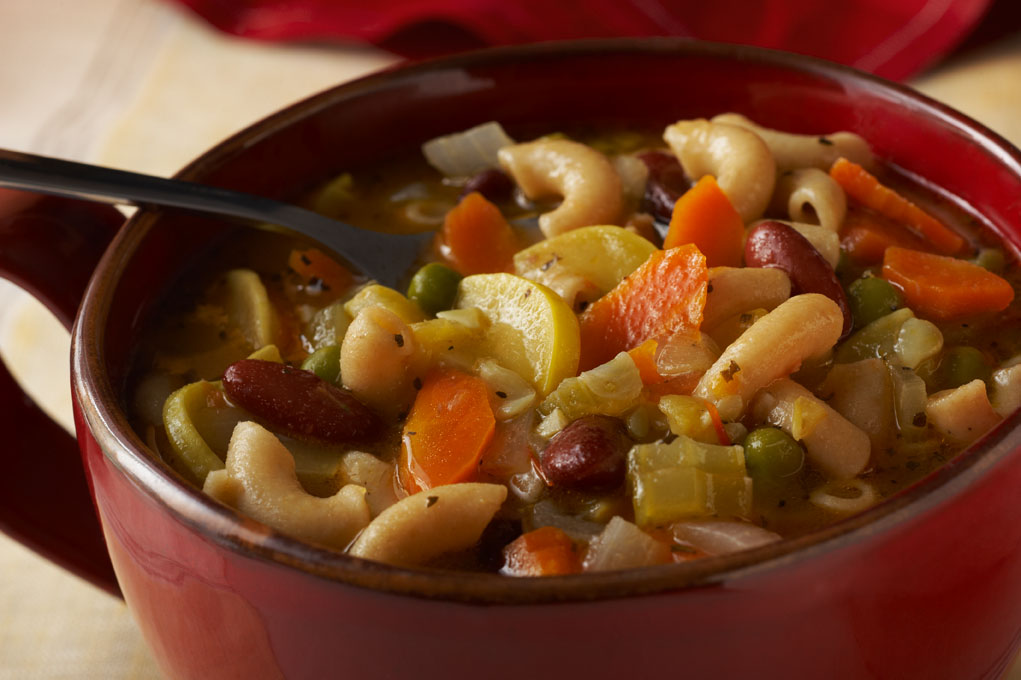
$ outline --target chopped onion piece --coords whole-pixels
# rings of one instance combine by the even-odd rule
[[[890,365],[889,369],[894,389],[894,402],[898,428],[902,436],[914,438],[923,435],[926,429],[926,420],[925,413],[928,396],[924,380],[908,367],[902,366]]]
[[[583,571],[602,571],[621,570],[667,563],[671,560],[670,549],[666,544],[651,537],[634,524],[616,516],[610,520],[602,532],[590,543],[583,565]]]
[[[447,177],[468,177],[484,170],[500,168],[496,155],[500,148],[514,144],[514,140],[508,136],[498,122],[488,122],[458,133],[435,138],[422,144],[422,152],[429,163]]]
[[[710,555],[721,555],[754,548],[780,540],[781,536],[756,525],[737,521],[708,520],[677,522],[670,526],[671,533],[678,542],[690,545]]]
[[[543,417],[539,425],[536,429],[536,434],[543,439],[549,439],[562,430],[571,422],[560,408],[555,408],[553,411]]]
[[[906,366],[912,369],[916,368],[924,361],[937,355],[943,348],[943,336],[940,330],[930,321],[916,318],[908,318],[900,327],[894,347],[894,352],[897,358]]]
[[[536,396],[534,388],[518,374],[506,368],[491,360],[485,359],[479,361],[477,365],[477,373],[489,387],[491,404],[497,420],[504,421],[522,414],[534,404]]]
[[[661,343],[657,349],[656,360],[657,371],[662,375],[675,376],[696,374],[700,375],[706,372],[718,358],[720,354],[720,349],[714,340],[705,333],[698,332],[694,333],[676,333]]]

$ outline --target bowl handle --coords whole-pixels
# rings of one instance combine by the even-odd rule
[[[7,434],[0,454],[0,530],[46,557],[114,595],[119,592],[75,439],[40,410],[24,392],[5,366],[0,361],[0,431]],[[71,200],[0,189],[0,275],[27,291],[45,305],[70,330],[87,283],[109,241],[124,222],[123,215],[111,207]]]

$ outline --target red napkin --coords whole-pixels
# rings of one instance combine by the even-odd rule
[[[980,19],[992,0],[661,0],[178,0],[222,30],[241,36],[267,40],[342,41],[368,42],[408,57],[434,56],[478,47],[575,38],[626,36],[689,36],[709,40],[776,48],[838,61],[892,79],[902,79],[919,71],[956,46]]]

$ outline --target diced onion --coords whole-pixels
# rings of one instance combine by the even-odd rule
[[[501,366],[492,360],[479,360],[477,367],[477,373],[486,383],[489,388],[491,401],[495,417],[501,421],[510,419],[522,414],[534,404],[536,396],[534,388],[518,374]]]
[[[666,544],[651,537],[634,524],[616,516],[606,526],[602,533],[591,542],[583,564],[584,571],[602,571],[621,570],[666,563],[670,561],[670,549]]]
[[[898,428],[902,435],[910,437],[921,435],[925,430],[925,412],[928,397],[924,380],[908,367],[891,365],[889,368],[894,388],[894,402]]]
[[[429,163],[447,177],[468,177],[487,169],[499,168],[497,153],[500,148],[514,144],[514,140],[508,136],[498,122],[488,122],[458,133],[439,137],[422,144],[422,152]]]
[[[539,425],[536,429],[536,434],[543,439],[549,439],[562,430],[571,422],[560,408],[555,408],[553,411],[543,417]]]
[[[676,333],[660,344],[657,350],[656,361],[657,371],[664,375],[674,376],[705,373],[720,355],[720,350],[715,341],[704,333],[691,334],[683,333]]]
[[[944,341],[942,333],[931,321],[915,318],[906,319],[898,332],[897,339],[894,345],[894,352],[897,358],[908,368],[915,369],[924,361],[935,356],[942,350]]]
[[[678,522],[671,525],[670,530],[675,539],[682,543],[690,545],[710,555],[721,555],[754,548],[780,540],[781,536],[756,525],[737,521],[706,520],[704,521],[688,521]]]

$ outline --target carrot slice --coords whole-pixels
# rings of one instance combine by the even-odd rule
[[[426,376],[403,428],[401,453],[398,466],[399,481],[410,494],[440,485],[474,480],[477,474],[480,460],[494,433],[495,419],[490,405],[487,386],[480,378],[452,369],[437,369]]]
[[[667,249],[691,243],[698,247],[706,258],[707,266],[740,266],[744,249],[744,223],[728,198],[720,188],[713,176],[707,175],[702,178],[676,201],[663,247]]]
[[[1011,302],[1015,294],[1010,283],[995,274],[965,260],[891,246],[885,251],[881,276],[902,289],[907,305],[921,316],[938,320],[948,320],[985,312],[1003,311]]]
[[[531,531],[520,536],[504,548],[504,565],[500,573],[512,576],[546,576],[579,573],[581,569],[580,557],[572,540],[563,530],[552,526],[546,526]]]
[[[654,385],[664,382],[667,378],[660,374],[656,365],[655,356],[658,345],[658,341],[654,338],[650,338],[639,345],[627,351],[628,352],[639,371],[643,384],[648,385]]]
[[[463,275],[512,271],[513,255],[518,249],[517,236],[498,208],[477,192],[472,192],[464,197],[444,218],[443,237],[446,256],[453,268]]]
[[[579,370],[584,371],[612,359],[618,352],[630,350],[659,335],[698,328],[701,322],[707,291],[707,270],[705,257],[695,245],[687,245],[653,253],[646,261],[608,293],[591,304],[580,316],[581,356]]]
[[[914,250],[927,251],[931,250],[931,246],[919,236],[905,227],[871,211],[858,207],[852,207],[848,211],[839,231],[841,247],[852,259],[861,264],[874,264],[882,261],[885,250],[892,246],[898,246]]]
[[[953,254],[961,250],[965,243],[962,237],[952,231],[938,220],[895,191],[882,184],[871,174],[861,166],[841,157],[832,166],[829,174],[844,190],[848,195],[868,207],[896,221],[904,223],[934,246],[937,251],[946,254]]]
[[[318,285],[325,289],[340,294],[353,284],[354,278],[350,271],[330,256],[315,248],[310,248],[304,250],[296,249],[291,251],[288,261],[288,266],[294,271],[309,285]]]

